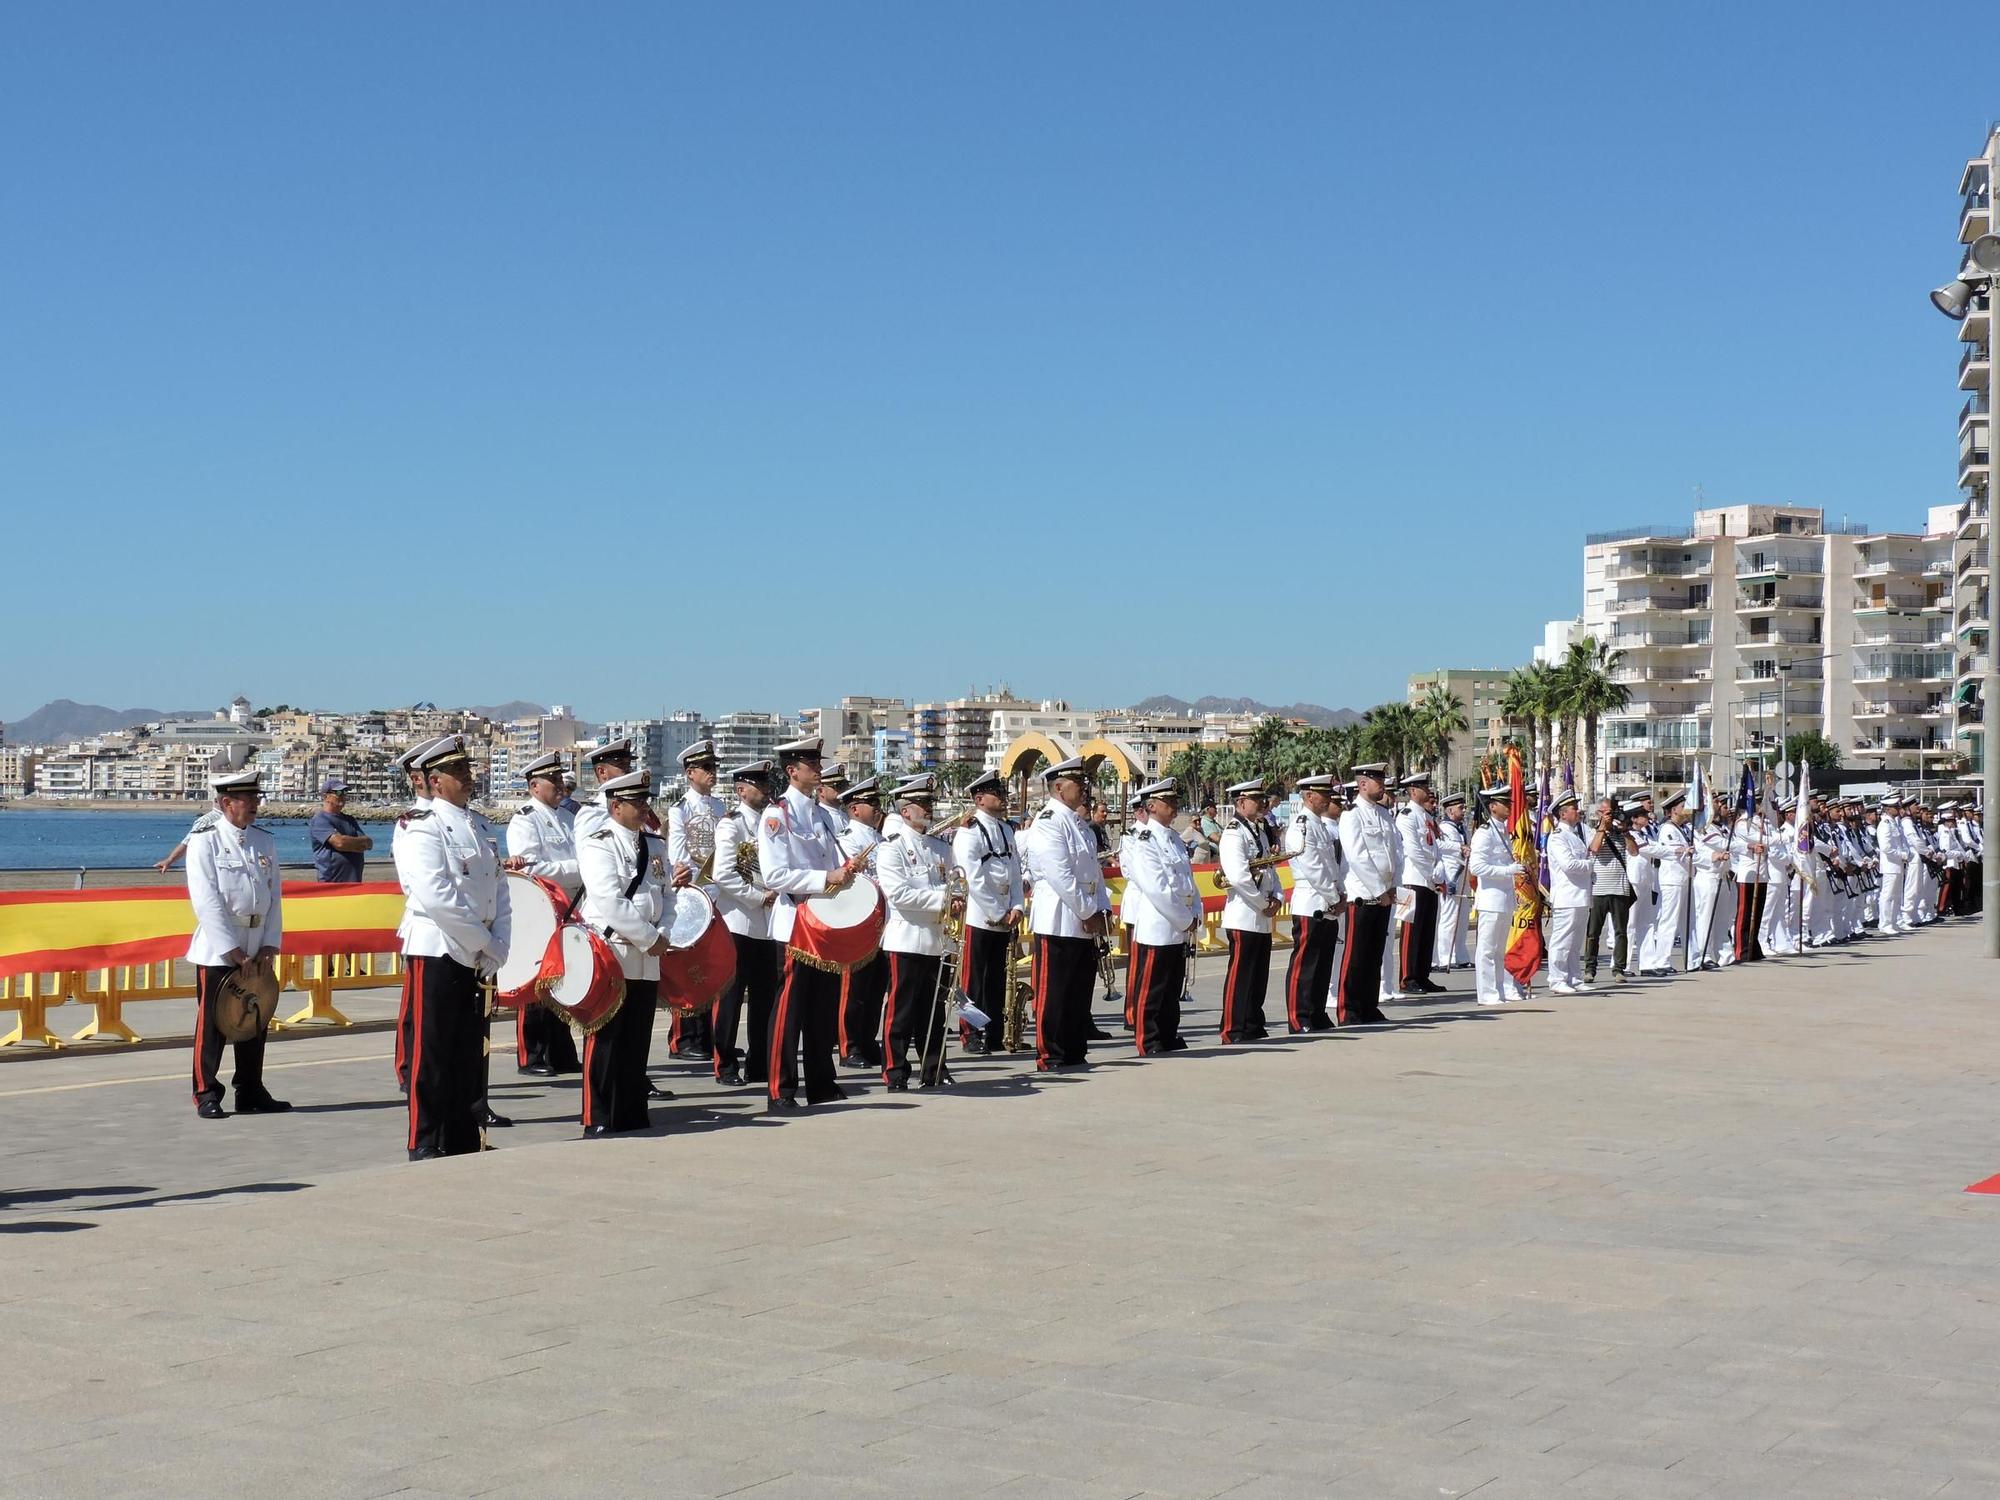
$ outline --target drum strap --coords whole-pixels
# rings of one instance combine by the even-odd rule
[[[644,880],[647,872],[647,855],[646,851],[647,835],[641,830],[638,834],[638,846],[637,865],[634,876],[624,889],[623,895],[625,899],[630,900]]]

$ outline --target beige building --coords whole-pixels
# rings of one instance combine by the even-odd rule
[[[836,704],[808,707],[799,712],[802,733],[819,735],[823,742],[823,755],[828,762],[839,760],[850,766],[876,763],[877,735],[907,733],[911,726],[911,711],[904,699],[846,694]]]
[[[1697,511],[1688,527],[1650,527],[1589,537],[1585,545],[1583,629],[1624,654],[1615,676],[1631,691],[1630,705],[1600,723],[1598,783],[1615,791],[1686,782],[1698,758],[1712,780],[1725,785],[1745,759],[1779,744],[1779,734],[1813,730],[1833,740],[1846,766],[1879,769],[1890,778],[1938,773],[1951,758],[1951,538],[1949,534],[1875,533],[1848,523],[1829,526],[1818,508],[1742,505]]]
[[[1505,694],[1509,671],[1492,669],[1440,669],[1410,675],[1405,699],[1413,707],[1423,700],[1433,687],[1440,687],[1460,699],[1469,728],[1454,735],[1448,751],[1445,770],[1451,780],[1461,781],[1472,775],[1480,758],[1501,747],[1507,731],[1498,707]]]
[[[1004,683],[982,695],[941,702],[917,703],[911,710],[910,760],[916,766],[932,769],[952,761],[982,768],[996,761],[1006,748],[1007,740],[992,744],[995,712],[1036,710],[1040,705],[1016,697]]]
[[[1977,701],[1990,650],[1990,581],[1986,566],[1987,528],[1992,486],[1992,414],[1989,408],[1994,350],[1992,297],[1984,294],[1973,301],[1957,331],[1964,347],[1957,364],[1959,389],[1963,394],[1957,423],[1959,501],[1952,515],[1954,601],[1951,622],[1955,692],[1955,742],[1967,758],[1967,772],[1983,771],[1983,706]],[[1959,240],[1966,244],[1995,230],[1993,191],[2000,174],[2000,126],[1990,131],[1982,154],[1966,162],[1959,181]]]

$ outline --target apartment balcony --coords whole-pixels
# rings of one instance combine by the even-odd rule
[[[1740,646],[1756,647],[1770,645],[1802,646],[1823,644],[1820,633],[1811,627],[1801,626],[1775,625],[1761,632],[1739,628],[1735,635],[1736,643]]]
[[[1944,636],[1942,631],[1926,624],[1908,625],[1894,625],[1887,623],[1888,616],[1873,618],[1857,625],[1855,643],[1859,645],[1893,645],[1934,646],[1943,644]]]
[[[1824,608],[1824,596],[1820,590],[1805,591],[1777,591],[1752,596],[1738,595],[1735,610],[1738,615],[1771,615],[1785,612],[1816,611]]]
[[[1878,591],[1856,597],[1851,608],[1856,615],[1875,615],[1893,613],[1917,614],[1927,609],[1932,601],[1927,594],[1896,591]]]
[[[1959,508],[1955,538],[1959,542],[1978,542],[1984,540],[1984,524],[1987,513],[1987,500],[1982,496],[1969,497]]]
[[[1855,736],[1851,746],[1857,755],[1878,756],[1893,753],[1905,753],[1927,755],[1942,755],[1951,753],[1953,748],[1949,742],[1935,736],[1904,734],[1873,736]]]
[[[1708,600],[1685,594],[1645,594],[1612,599],[1606,606],[1609,613],[1622,615],[1649,612],[1678,612],[1708,608]]]
[[[1983,652],[1959,656],[1957,663],[1957,674],[1959,678],[1983,676],[1988,670],[1989,656]]]
[[[1987,341],[1991,330],[1991,310],[1989,297],[1982,295],[1974,298],[1969,305],[1966,316],[1959,324],[1959,338],[1965,341]]]
[[[1858,580],[1880,579],[1892,577],[1913,578],[1921,575],[1927,569],[1922,559],[1913,557],[1880,558],[1858,558],[1853,576]]]
[[[1857,719],[1926,718],[1942,718],[1948,711],[1949,705],[1940,700],[1934,701],[1912,698],[1891,697],[1878,699],[1855,701],[1852,706],[1852,716]]]
[[[1988,412],[1987,395],[1982,391],[1973,394],[1962,406],[1959,415],[1959,430],[1962,441],[1966,434],[1968,426],[1975,425],[1984,426]]]
[[[1969,245],[1981,235],[1992,232],[1993,218],[1990,186],[1975,186],[1962,198],[1960,242]]]
[[[1819,577],[1823,572],[1821,556],[1814,552],[1797,552],[1781,553],[1764,550],[1739,551],[1736,561],[1736,575],[1739,579],[1758,578]]]
[[[1774,690],[1784,679],[1796,683],[1819,682],[1824,680],[1823,662],[1796,662],[1781,675],[1761,663],[1752,661],[1740,664],[1735,682],[1740,688]]]
[[[1706,650],[1712,643],[1712,635],[1708,630],[1692,631],[1681,629],[1654,630],[1642,628],[1614,628],[1607,642],[1615,649],[1629,653],[1662,650]]]
[[[1990,368],[1990,338],[1968,343],[1959,363],[1958,372],[1958,388],[1969,390],[1980,389],[1987,386]]]
[[[1990,473],[1990,450],[1985,446],[1973,447],[1962,447],[1958,470],[1958,482],[1962,487]]]
[[[1607,566],[1605,574],[1606,580],[1619,581],[1643,579],[1694,580],[1708,578],[1712,568],[1712,562],[1705,559],[1686,564],[1677,557],[1671,560],[1641,556]]]

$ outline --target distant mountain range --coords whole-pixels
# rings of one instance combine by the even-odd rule
[[[151,722],[212,718],[214,709],[161,710],[145,707],[117,709],[60,698],[5,726],[7,742],[18,745],[57,744]]]
[[[1332,728],[1359,722],[1363,714],[1351,709],[1330,709],[1318,704],[1298,703],[1283,705],[1268,705],[1250,698],[1206,696],[1191,702],[1168,695],[1154,695],[1131,706],[1135,712],[1189,716],[1209,714],[1275,716],[1303,721],[1319,727]]]

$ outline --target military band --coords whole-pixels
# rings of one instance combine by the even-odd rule
[[[581,1127],[593,1137],[650,1129],[648,1057],[683,888],[698,884],[730,938],[732,979],[679,1030],[678,1058],[707,1064],[721,1087],[760,1086],[773,1112],[845,1099],[835,1060],[877,1068],[888,1091],[947,1084],[952,1029],[967,1057],[1006,1048],[1016,935],[1025,919],[1032,936],[1032,1012],[1038,1071],[1087,1066],[1093,994],[1113,913],[1104,846],[1088,816],[1092,767],[1077,757],[1044,770],[1045,802],[1017,836],[1005,780],[990,771],[969,783],[964,814],[939,826],[934,775],[822,784],[820,740],[809,736],[728,771],[734,806],[717,797],[714,745],[701,741],[680,758],[687,787],[662,826],[628,740],[586,754],[594,795],[573,813],[564,795],[564,753],[550,751],[521,767],[529,791],[502,835],[471,806],[472,765],[462,738],[446,734],[399,756],[413,795],[391,842],[404,904],[405,989],[397,1023],[397,1072],[408,1094],[406,1148],[413,1161],[479,1150],[487,1124],[485,1038],[490,980],[507,957],[512,925],[505,872],[556,884],[614,959],[624,998],[575,1050],[568,1013],[530,1004],[518,1016],[517,1064],[528,1074],[583,1071]],[[1497,1007],[1527,993],[1506,965],[1520,891],[1541,880],[1542,983],[1553,996],[1588,994],[1602,935],[1598,903],[1622,902],[1630,965],[1646,978],[1747,964],[1976,913],[1983,851],[1976,805],[1885,794],[1876,804],[1821,794],[1732,810],[1717,796],[1702,819],[1683,794],[1600,804],[1587,830],[1574,794],[1555,796],[1536,862],[1525,868],[1505,825],[1512,791],[1485,787],[1468,837],[1463,793],[1435,799],[1427,776],[1403,777],[1404,806],[1394,807],[1386,765],[1364,764],[1345,787],[1331,773],[1298,777],[1290,817],[1272,821],[1274,788],[1255,778],[1226,788],[1235,815],[1219,840],[1218,898],[1205,903],[1180,822],[1183,788],[1170,776],[1136,787],[1116,858],[1132,1030],[1143,1057],[1186,1050],[1183,1005],[1196,955],[1219,934],[1229,950],[1215,1040],[1226,1046],[1264,1038],[1273,938],[1290,919],[1284,1013],[1292,1035],[1391,1023],[1382,999],[1441,991],[1432,974],[1461,966],[1469,933],[1473,999]],[[197,994],[192,1096],[202,1119],[223,1118],[221,1007],[274,977],[284,929],[275,843],[255,822],[260,786],[254,770],[214,777],[216,811],[189,834],[188,867]],[[865,880],[879,905],[879,953],[832,963],[795,936],[807,903]],[[236,1044],[235,1114],[288,1111],[262,1085],[263,1030]]]

